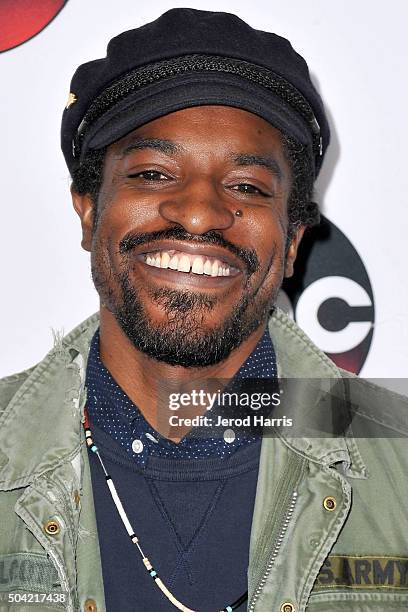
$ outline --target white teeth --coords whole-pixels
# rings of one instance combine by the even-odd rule
[[[196,274],[203,274],[203,261],[202,257],[199,256],[194,259],[191,271]]]
[[[179,259],[177,255],[174,255],[170,260],[168,266],[170,269],[177,270],[178,268],[178,263]]]
[[[163,252],[161,256],[161,268],[167,268],[170,261],[170,257],[168,253],[167,252]]]
[[[182,255],[179,262],[178,267],[178,271],[183,272],[189,272],[190,270],[190,260],[188,256],[186,255]]]
[[[145,259],[145,264],[159,268],[175,270],[182,272],[190,272],[201,275],[204,274],[214,277],[221,276],[230,276],[230,267],[223,267],[219,260],[213,260],[205,259],[201,256],[192,257],[185,254],[175,254],[172,256],[166,251],[161,252],[163,253],[146,254]],[[191,265],[191,259],[193,260]]]
[[[209,275],[211,275],[212,269],[212,263],[207,259],[204,264],[203,270],[204,274]]]

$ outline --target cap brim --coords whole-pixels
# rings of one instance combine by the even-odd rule
[[[81,159],[89,149],[100,149],[117,141],[139,127],[153,120],[173,112],[187,108],[206,105],[224,105],[242,109],[255,114],[267,121],[282,132],[292,137],[302,144],[312,146],[310,129],[302,117],[279,97],[262,87],[231,74],[207,73],[182,74],[144,87],[129,94],[93,123],[87,131],[81,149]]]

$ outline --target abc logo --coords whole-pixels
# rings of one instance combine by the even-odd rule
[[[292,316],[313,342],[339,366],[355,373],[360,372],[368,354],[373,334],[374,314],[374,300],[370,281],[361,258],[345,235],[332,223],[322,216],[322,224],[305,235],[300,247],[293,277],[285,280],[277,304]]]

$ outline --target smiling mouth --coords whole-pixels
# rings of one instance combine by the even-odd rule
[[[203,275],[213,277],[232,277],[236,276],[240,273],[239,269],[218,258],[205,255],[194,255],[181,251],[172,249],[138,254],[137,258],[138,260],[153,268],[167,269],[172,271],[186,274]]]

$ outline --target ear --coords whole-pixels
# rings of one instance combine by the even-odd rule
[[[287,278],[292,276],[294,271],[294,263],[296,259],[299,244],[303,236],[305,230],[305,226],[300,225],[292,237],[291,241],[289,245],[286,258],[285,271],[284,276]]]
[[[82,229],[82,239],[81,244],[83,249],[90,252],[91,250],[94,213],[94,206],[90,194],[79,194],[71,189],[71,193],[74,209],[80,218]]]

